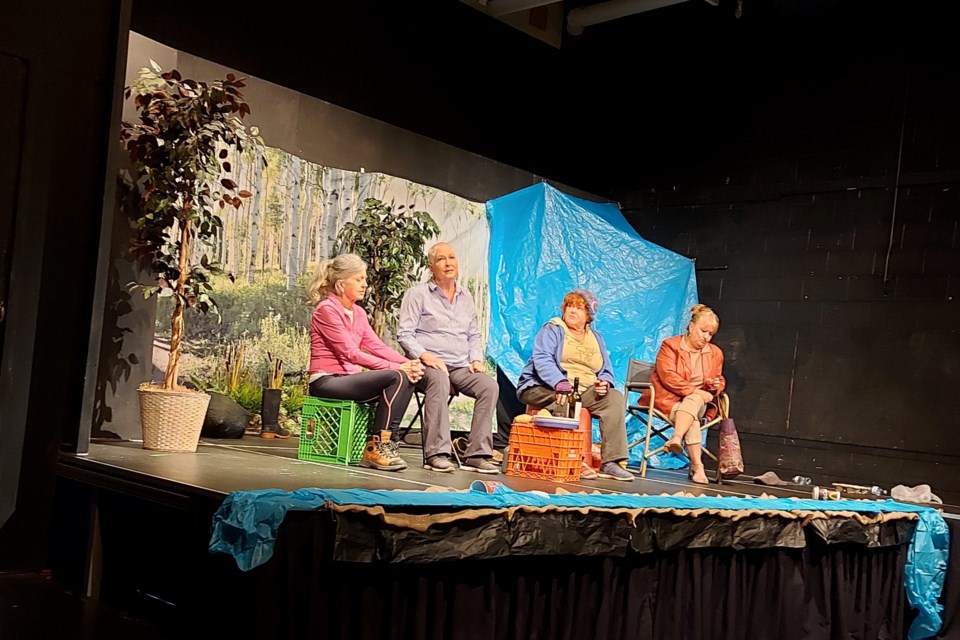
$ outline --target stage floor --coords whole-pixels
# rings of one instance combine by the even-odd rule
[[[168,453],[144,450],[138,442],[92,442],[87,455],[61,454],[61,469],[71,476],[71,471],[112,476],[123,480],[161,488],[167,486],[218,500],[230,492],[270,488],[285,490],[313,487],[332,489],[351,489],[424,490],[433,487],[467,489],[473,480],[496,480],[517,491],[630,493],[651,494],[686,492],[696,495],[725,496],[759,496],[764,493],[778,497],[810,498],[810,487],[792,485],[777,487],[754,483],[751,476],[704,486],[689,482],[685,470],[667,471],[649,469],[645,479],[638,478],[629,483],[610,480],[596,480],[573,483],[559,483],[514,477],[502,473],[496,476],[464,471],[444,474],[423,469],[420,448],[404,446],[399,451],[410,467],[401,473],[297,460],[297,439],[281,440],[264,440],[254,435],[234,440],[202,439],[197,453]],[[960,514],[960,505],[944,505],[945,513]]]

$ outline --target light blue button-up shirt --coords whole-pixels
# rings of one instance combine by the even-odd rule
[[[452,304],[433,280],[413,286],[406,293],[401,304],[397,336],[398,341],[409,357],[418,359],[425,351],[434,354],[450,367],[465,367],[474,361],[482,361],[482,356],[479,326],[474,302],[469,292],[457,284]]]

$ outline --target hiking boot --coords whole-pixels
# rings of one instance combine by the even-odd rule
[[[401,445],[399,438],[393,438],[394,434],[389,431],[382,432],[381,441],[387,443],[393,456],[397,458],[401,458],[399,451],[400,443]]]
[[[425,462],[423,466],[426,469],[444,473],[449,473],[454,471],[455,467],[449,456],[445,454],[440,454],[429,457]]]
[[[601,464],[598,475],[601,478],[613,479],[615,480],[628,482],[634,480],[634,475],[622,467],[617,462],[609,461]]]
[[[406,464],[401,458],[393,456],[389,443],[382,442],[380,436],[372,435],[366,444],[364,452],[359,464],[363,467],[391,471],[400,471],[406,468]]]
[[[393,432],[389,430],[382,430],[380,438],[381,442],[386,448],[386,454],[399,462],[403,468],[407,468],[407,463],[402,458],[399,452],[399,441],[393,438]]]
[[[488,458],[482,457],[472,457],[466,459],[461,467],[463,470],[481,473],[484,474],[500,474],[500,468],[492,463]]]

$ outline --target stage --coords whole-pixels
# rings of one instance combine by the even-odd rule
[[[75,521],[60,523],[63,564],[70,548],[84,545],[85,566],[57,566],[58,572],[108,603],[175,626],[190,618],[201,628],[230,631],[238,637],[642,637],[807,638],[830,637],[903,637],[915,614],[906,601],[903,576],[915,520],[897,515],[870,520],[834,514],[832,518],[780,518],[741,512],[732,518],[708,509],[693,519],[687,504],[669,501],[729,498],[728,504],[748,498],[809,498],[809,487],[769,487],[738,480],[704,487],[688,482],[684,471],[649,471],[648,478],[628,483],[607,480],[561,483],[461,472],[443,474],[421,469],[419,449],[400,449],[410,468],[400,474],[296,460],[296,440],[270,441],[248,436],[240,440],[203,440],[196,455],[148,452],[135,443],[92,443],[88,456],[61,455],[57,499],[72,505]],[[228,494],[273,489],[289,492],[319,487],[320,510],[287,511],[267,560],[245,572],[229,554],[208,552],[214,516]],[[508,519],[494,503],[465,509],[444,503],[477,480],[497,480],[516,493],[550,500],[633,501],[630,514],[538,504],[514,510]],[[433,493],[435,506],[333,504],[353,490]],[[944,593],[943,634],[955,633],[957,553],[952,554]],[[945,507],[950,533],[957,532],[956,507]],[[654,499],[677,510],[650,509]],[[828,501],[812,505],[829,511]]]

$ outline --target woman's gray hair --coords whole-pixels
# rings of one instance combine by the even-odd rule
[[[360,256],[352,253],[345,253],[332,259],[324,260],[319,263],[308,287],[307,296],[310,304],[316,304],[325,298],[331,293],[339,293],[337,286],[339,282],[367,269],[367,265]]]

